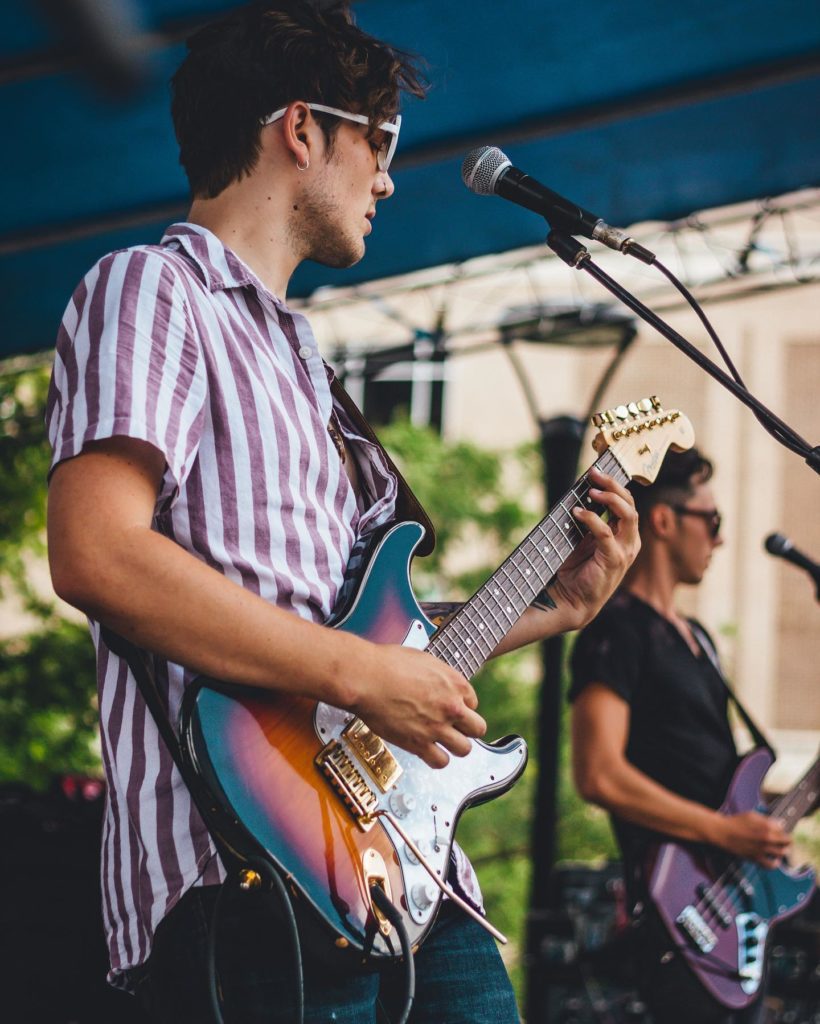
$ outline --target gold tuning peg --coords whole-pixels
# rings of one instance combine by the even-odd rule
[[[603,426],[605,422],[604,415],[600,412],[594,414],[591,419],[592,424],[596,427],[599,428]]]
[[[650,412],[653,408],[652,401],[648,398],[642,398],[637,404],[638,409],[642,413],[646,413]]]
[[[603,414],[604,419],[606,423],[610,425],[614,423],[616,418],[614,410],[608,408]]]
[[[620,420],[625,420],[628,418],[629,414],[626,406],[620,404],[614,411],[616,417]]]
[[[639,414],[639,410],[637,405],[634,401],[627,404],[627,409],[631,417],[637,417]]]
[[[657,396],[651,396],[650,400],[652,405],[652,408],[657,411],[662,411],[662,406],[660,401]]]

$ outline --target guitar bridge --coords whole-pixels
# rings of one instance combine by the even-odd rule
[[[314,761],[335,788],[363,831],[368,831],[376,821],[371,815],[377,809],[378,801],[376,794],[358,770],[355,764],[338,741],[334,740],[321,750]]]
[[[383,741],[359,719],[354,719],[344,730],[342,734],[382,792],[386,792],[395,785],[403,770]]]

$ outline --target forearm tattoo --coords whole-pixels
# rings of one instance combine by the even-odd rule
[[[530,606],[544,611],[556,610],[557,606],[555,601],[549,593],[549,586],[543,589],[536,597]]]

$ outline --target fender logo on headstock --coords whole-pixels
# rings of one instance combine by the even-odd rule
[[[600,429],[593,441],[593,447],[601,454],[609,448],[628,476],[644,484],[652,483],[669,448],[680,451],[691,447],[694,442],[694,432],[687,417],[678,410],[664,411],[657,396],[653,396],[595,414],[591,422]]]

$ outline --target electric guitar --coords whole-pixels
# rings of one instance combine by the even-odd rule
[[[504,938],[445,883],[456,823],[464,808],[497,797],[511,787],[525,769],[527,750],[523,739],[509,736],[492,743],[474,740],[469,755],[451,758],[446,768],[432,769],[419,758],[382,740],[355,715],[322,702],[199,678],[188,687],[183,705],[180,744],[200,790],[198,802],[210,831],[242,861],[260,856],[277,869],[290,888],[303,935],[321,955],[334,948],[367,964],[402,957],[396,930],[371,895],[377,885],[399,911],[408,940],[415,950],[432,927],[442,896],[447,894],[503,942]],[[419,524],[406,521],[375,534],[356,586],[343,588],[342,600],[328,625],[383,643],[397,643],[426,650],[471,678],[585,536],[570,511],[578,505],[594,508],[585,474],[467,603],[438,630],[424,615],[409,586],[411,555],[425,532]],[[657,399],[646,399],[595,416],[597,466],[623,484],[633,478],[648,484],[655,478],[668,447],[684,450],[693,444],[692,426],[682,413],[662,410]]]
[[[767,937],[773,923],[791,916],[807,905],[816,881],[812,869],[783,867],[767,869],[754,862],[739,859],[725,853],[676,842],[662,843],[649,857],[648,893],[672,940],[704,988],[720,1003],[731,1010],[742,1010],[756,998],[763,980]],[[795,787],[767,809],[760,796],[761,781],[774,760],[769,750],[761,746],[743,758],[735,772],[720,812],[728,815],[758,809],[779,818],[789,832],[803,816],[816,808],[820,795],[820,757]]]

